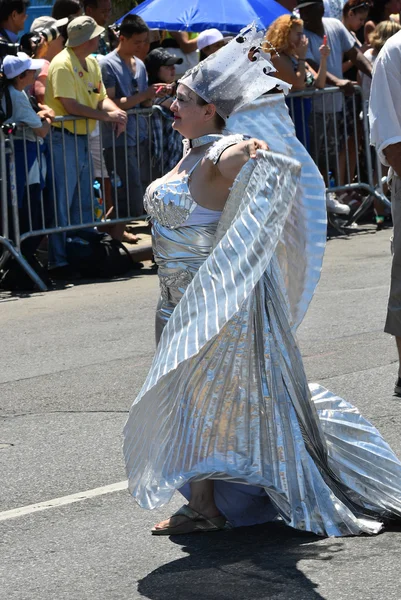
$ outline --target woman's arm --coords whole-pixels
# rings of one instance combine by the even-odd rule
[[[331,51],[327,43],[327,38],[328,37],[324,36],[324,40],[322,46],[320,46],[319,51],[321,56],[319,68],[314,82],[314,86],[319,89],[323,89],[326,85],[327,73],[327,60],[329,56]]]
[[[299,59],[297,70],[295,72],[293,64],[289,58],[283,55],[274,55],[271,60],[274,66],[277,70],[275,76],[292,85],[292,90],[303,90],[305,87],[305,71],[306,65],[304,59]]]
[[[38,76],[34,84],[34,95],[36,99],[39,103],[43,103],[45,94],[47,76]]]
[[[181,32],[170,32],[171,36],[176,40],[180,48],[185,54],[194,52],[198,49],[197,44],[197,39],[189,40],[188,32],[185,31]]]
[[[247,163],[249,159],[257,159],[257,150],[269,150],[268,146],[264,141],[253,138],[236,144],[226,149],[221,156],[216,166],[219,173],[223,178],[232,182],[234,181],[242,167]]]
[[[42,122],[43,123],[41,127],[39,128],[33,128],[34,133],[39,137],[44,138],[49,133],[51,120],[49,118],[45,118]]]

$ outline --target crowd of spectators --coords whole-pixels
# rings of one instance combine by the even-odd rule
[[[122,220],[108,229],[113,239],[136,244],[137,238],[126,230],[126,219],[143,215],[143,193],[150,181],[174,167],[182,154],[182,137],[172,127],[171,105],[175,94],[176,80],[188,69],[226,44],[229,39],[215,28],[199,33],[152,31],[138,15],[127,15],[117,27],[110,23],[112,7],[111,0],[55,0],[51,15],[38,18],[32,23],[31,32],[38,32],[40,40],[28,38],[28,54],[15,50],[27,16],[28,0],[0,0],[0,46],[10,46],[10,55],[3,59],[3,72],[6,84],[1,103],[3,114],[18,125],[14,135],[15,151],[19,166],[17,190],[21,232],[71,224],[90,223],[95,220],[94,196],[103,198],[101,215]],[[362,130],[361,123],[354,121],[362,108],[362,100],[354,97],[354,84],[359,83],[368,99],[373,63],[385,41],[400,29],[401,0],[285,0],[295,12],[278,18],[266,31],[266,44],[279,77],[291,84],[294,91],[321,89],[333,85],[340,91],[331,97],[329,110],[323,96],[291,98],[287,101],[297,136],[316,160],[329,188],[333,177],[339,187],[352,182]],[[68,280],[77,276],[68,263],[65,232],[48,235],[48,278]],[[352,209],[352,196],[327,193],[328,211],[347,216]],[[39,270],[34,254],[42,238],[36,237],[24,241],[23,254]],[[376,206],[376,222],[383,223],[385,216],[380,206]],[[59,33],[48,38],[40,32],[53,27]],[[327,170],[327,154],[333,167]],[[148,111],[131,111],[152,108],[152,114]],[[61,122],[57,117],[67,117]]]

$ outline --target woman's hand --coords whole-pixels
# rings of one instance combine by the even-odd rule
[[[322,45],[319,47],[319,51],[322,59],[327,60],[328,56],[330,55],[331,51],[330,47],[327,45]]]
[[[56,116],[56,115],[53,109],[52,109],[48,106],[44,104],[38,103],[39,109],[40,109],[37,113],[40,118],[48,120],[49,118],[50,122],[53,122]]]
[[[226,149],[221,156],[221,157],[216,166],[221,175],[227,180],[233,182],[243,166],[251,159],[255,160],[257,157],[257,150],[269,150],[268,145],[263,141],[252,137],[251,139],[240,142]]]
[[[331,48],[328,46],[327,35],[325,34],[323,38],[323,43],[319,48],[320,56],[321,54],[321,59],[327,60],[327,59],[331,52]]]
[[[297,56],[301,59],[305,59],[306,57],[309,42],[307,36],[303,35],[298,46],[296,48],[296,52]]]
[[[257,138],[253,138],[249,140],[248,140],[245,147],[244,146],[244,151],[248,154],[249,158],[253,159],[257,158],[257,150],[269,150],[269,149],[268,145],[264,141],[256,139]]]

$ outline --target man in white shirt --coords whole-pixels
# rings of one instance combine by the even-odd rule
[[[343,8],[347,0],[323,0],[324,6],[324,13],[325,17],[335,18],[341,21],[343,14]]]
[[[398,380],[395,386],[395,394],[401,396],[401,31],[388,40],[381,51],[375,63],[370,99],[369,114],[371,133],[371,143],[376,149],[382,163],[391,167],[390,176],[392,175],[392,212],[394,229],[393,234],[393,259],[391,275],[391,282],[387,316],[385,327],[385,332],[395,336],[399,358]]]
[[[336,86],[340,91],[334,94],[319,96],[313,99],[314,112],[309,122],[311,145],[311,155],[317,163],[329,186],[330,170],[336,174],[336,180],[341,186],[344,182],[346,161],[345,146],[345,133],[352,125],[348,117],[348,122],[344,123],[343,100],[343,93],[348,96],[354,94],[354,82],[343,78],[342,66],[344,57],[351,61],[357,68],[367,75],[371,76],[371,65],[361,52],[355,46],[355,40],[344,26],[342,22],[335,18],[324,18],[325,11],[323,0],[298,0],[298,9],[305,28],[304,32],[308,40],[308,48],[306,58],[307,63],[318,73],[320,58],[319,48],[324,44],[325,35],[331,51],[327,61],[327,69],[326,82],[329,86]],[[327,195],[327,204],[329,212],[344,214],[349,214],[349,207],[337,202],[331,193]],[[325,161],[328,156],[328,165]]]

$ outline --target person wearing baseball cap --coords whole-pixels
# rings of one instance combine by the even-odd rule
[[[175,82],[175,65],[183,63],[183,59],[175,55],[172,48],[172,52],[165,48],[158,48],[151,51],[144,60],[148,75],[149,84],[152,84],[160,82],[169,84]]]
[[[219,30],[213,28],[204,31],[200,33],[197,39],[198,49],[203,53],[204,57],[211,55],[225,45],[226,43],[222,34]]]
[[[8,55],[4,58],[3,63],[3,70],[5,77],[9,80],[13,80],[27,71],[31,71],[34,73],[38,70],[42,68],[44,61],[43,59],[33,59],[29,57],[26,53],[22,52],[18,52],[17,55]]]
[[[176,89],[175,81],[177,77],[175,65],[182,65],[184,59],[175,54],[175,48],[158,48],[151,51],[145,59],[145,64],[148,74],[149,84],[155,84],[164,88],[162,95],[153,99],[153,103],[159,106],[159,110],[153,116],[154,161],[153,170],[155,179],[172,169],[182,156],[182,135],[172,127],[174,120],[173,114],[170,109],[175,97]]]
[[[36,113],[31,104],[25,91],[25,89],[33,84],[36,73],[44,66],[44,59],[33,59],[23,52],[18,52],[17,55],[8,55],[4,57],[3,64],[3,72],[6,79],[7,89],[11,102],[11,107],[12,113],[9,117],[9,121],[18,124],[14,139],[25,139],[36,143],[37,136],[44,137],[48,132],[51,119],[45,116],[40,112]],[[22,134],[22,125],[26,125],[24,134]]]
[[[104,30],[90,16],[80,16],[68,23],[66,47],[50,62],[45,97],[45,102],[59,116],[79,116],[80,120],[54,123],[52,137],[58,225],[65,226],[70,222],[74,224],[89,223],[93,220],[92,207],[90,156],[87,139],[96,126],[96,121],[108,121],[116,124],[118,134],[125,130],[127,119],[126,111],[122,110],[107,96],[98,62],[91,54],[96,52],[100,35]],[[66,236],[62,233],[50,235],[49,252],[49,266],[51,277],[66,280],[76,275],[69,267],[66,254]],[[64,166],[68,164],[68,174]]]
[[[64,47],[67,38],[66,27],[68,23],[68,18],[61,19],[57,20],[50,16],[42,16],[35,19],[31,25],[30,32],[36,32],[41,34],[43,30],[51,30],[59,33],[53,36],[48,43],[47,41],[38,45],[35,51],[35,58],[44,58],[44,64],[40,72],[36,78],[32,89],[32,93],[35,97],[37,101],[43,104],[48,72],[50,63],[54,57],[62,51]]]
[[[45,168],[46,163],[41,152],[42,140],[50,131],[51,118],[45,108],[35,112],[24,89],[32,85],[37,71],[42,68],[44,61],[40,59],[33,59],[23,52],[18,52],[17,55],[8,55],[4,57],[3,63],[4,85],[3,89],[2,108],[8,112],[7,122],[17,124],[13,134],[13,140],[15,163],[16,191],[18,202],[18,218],[21,235],[30,229],[39,230],[43,228],[41,208],[41,193],[42,171],[40,166]],[[0,283],[7,289],[24,289],[27,282],[13,261],[8,264]],[[23,241],[21,245],[21,251],[33,268],[46,278],[46,272],[34,256],[36,250],[41,240],[41,236],[34,236]],[[11,234],[13,236],[13,226],[10,222]],[[39,165],[39,154],[41,157]],[[27,192],[29,188],[29,197]]]

